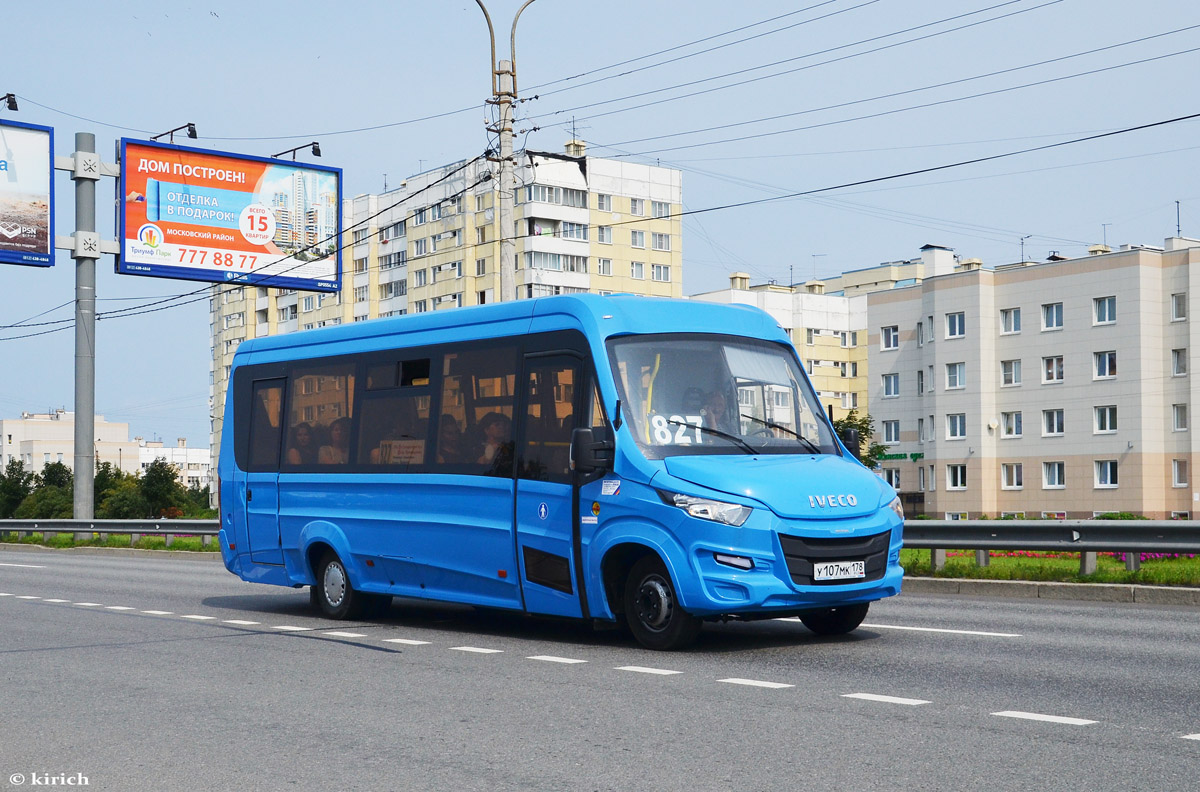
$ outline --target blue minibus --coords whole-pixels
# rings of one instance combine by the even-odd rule
[[[626,626],[649,649],[675,649],[694,641],[704,620],[796,617],[818,634],[841,634],[857,629],[872,602],[901,591],[902,511],[895,490],[857,461],[857,435],[836,436],[787,335],[769,315],[757,308],[654,298],[575,294],[404,316],[243,341],[231,367],[219,459],[220,544],[226,568],[246,581],[310,588],[313,604],[333,619],[353,618],[388,605],[395,595]]]

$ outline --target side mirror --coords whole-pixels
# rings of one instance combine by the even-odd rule
[[[858,430],[851,427],[846,427],[840,434],[840,438],[842,442],[854,457],[861,460],[860,445],[860,436]]]
[[[597,470],[609,470],[613,465],[615,445],[610,433],[605,429],[577,428],[572,431],[571,440],[571,467],[582,473],[588,473]]]

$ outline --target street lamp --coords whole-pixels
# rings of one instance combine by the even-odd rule
[[[155,136],[151,137],[151,141],[155,141],[164,136],[169,136],[169,142],[173,144],[173,134],[177,131],[186,130],[187,137],[193,139],[197,139],[197,131],[194,123],[190,122]]]
[[[500,281],[499,301],[515,299],[515,241],[512,236],[514,196],[512,112],[517,93],[517,85],[515,61],[515,30],[520,14],[535,0],[526,0],[514,15],[510,36],[510,61],[497,61],[494,28],[489,13],[481,0],[476,0],[487,21],[491,48],[491,59],[493,99],[488,102],[499,106],[499,124],[488,129],[499,136],[499,228],[500,254],[499,259]]]

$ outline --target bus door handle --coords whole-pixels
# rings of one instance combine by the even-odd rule
[[[252,499],[252,491],[249,489],[247,489],[246,496],[246,500],[248,503],[253,500]]]

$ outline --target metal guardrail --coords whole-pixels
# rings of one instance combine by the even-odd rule
[[[987,550],[1017,550],[1081,552],[1081,575],[1096,572],[1096,552],[1126,553],[1126,569],[1135,571],[1140,568],[1140,553],[1200,554],[1200,522],[1187,521],[1097,520],[907,520],[904,527],[904,547],[931,550],[934,570],[944,568],[946,549],[975,549],[977,564],[987,565]]]
[[[0,520],[0,534],[16,533],[23,538],[34,532],[41,532],[47,540],[59,533],[73,533],[78,540],[90,539],[93,534],[99,533],[102,537],[108,534],[127,534],[131,536],[131,542],[135,542],[145,535],[165,536],[167,546],[171,545],[176,536],[202,536],[202,545],[210,545],[212,537],[218,534],[220,525],[218,520],[194,520],[172,519],[146,520],[108,520],[104,519],[86,520],[63,519],[13,520]]]

